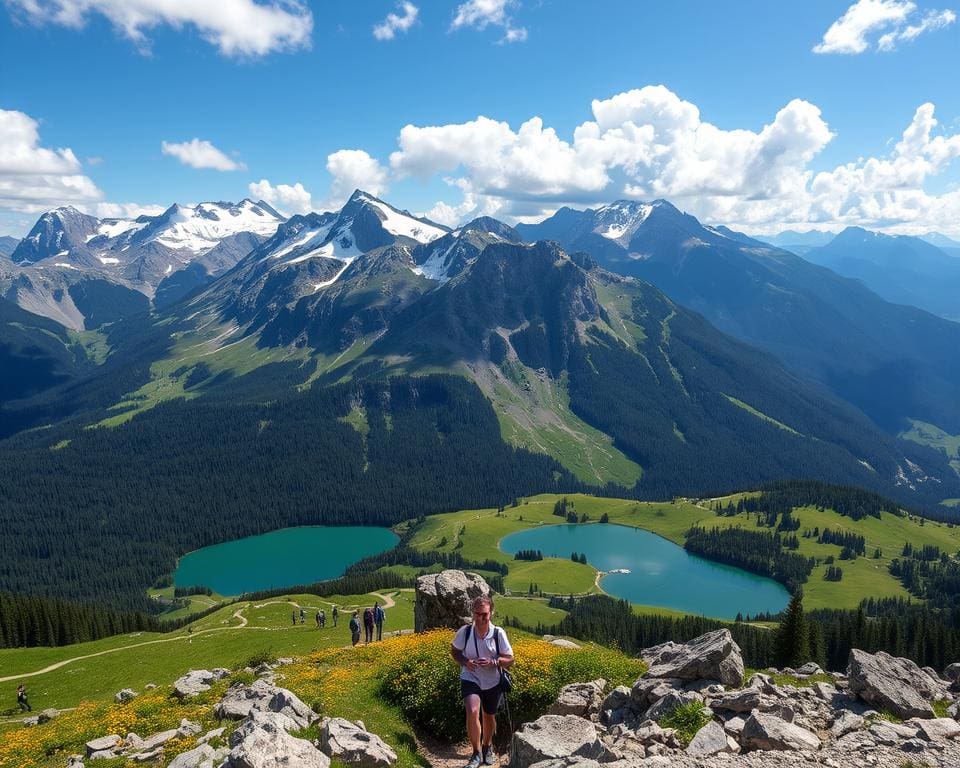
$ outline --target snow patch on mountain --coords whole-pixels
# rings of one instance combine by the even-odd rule
[[[344,273],[349,267],[352,262],[346,262],[340,270],[331,278],[329,280],[314,284],[314,290],[318,291],[335,283]]]
[[[154,241],[173,250],[184,250],[200,253],[211,249],[226,237],[242,232],[250,232],[267,237],[271,236],[276,232],[281,220],[250,200],[245,200],[234,206],[226,206],[216,203],[202,203],[194,207],[177,205],[163,217],[168,220],[147,238],[146,242]]]
[[[410,238],[424,244],[429,243],[447,234],[446,230],[415,218],[397,210],[377,199],[363,194],[358,198],[374,208],[382,216],[381,223],[384,229],[391,234]]]

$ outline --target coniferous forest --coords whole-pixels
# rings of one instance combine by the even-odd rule
[[[520,495],[552,490],[578,490],[584,487],[552,459],[505,445],[494,412],[475,385],[458,377],[433,376],[319,388],[262,403],[253,381],[225,396],[161,404],[124,426],[73,431],[68,445],[57,445],[59,434],[31,432],[6,441],[0,449],[0,481],[6,501],[0,508],[0,591],[96,602],[107,607],[150,611],[152,606],[144,591],[173,569],[177,556],[202,546],[293,525],[312,524],[354,524],[385,525],[437,511],[505,504]]]

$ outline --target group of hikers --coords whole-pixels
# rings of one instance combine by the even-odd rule
[[[382,640],[383,626],[385,619],[385,611],[378,601],[372,606],[364,609],[362,616],[362,625],[365,637],[365,644],[374,641],[374,632],[376,632],[376,641]],[[356,645],[360,641],[361,621],[360,610],[354,610],[349,623],[352,645]],[[296,608],[291,612],[292,625],[305,624],[306,614],[305,609],[301,607],[298,614]],[[315,615],[316,627],[322,630],[326,625],[326,612],[319,608]],[[338,606],[334,605],[331,612],[332,623],[333,627],[337,627],[340,613]]]
[[[374,630],[376,630],[376,641],[382,640],[383,625],[385,620],[385,611],[377,601],[373,606],[364,609],[362,616],[362,624],[364,632],[364,643],[371,643],[374,639]],[[354,611],[349,623],[351,634],[352,645],[356,645],[360,639],[361,620],[359,610]]]

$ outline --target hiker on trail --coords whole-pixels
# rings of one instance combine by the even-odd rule
[[[318,614],[318,618],[319,626],[321,629],[325,627],[326,617],[325,613],[323,609],[321,609]]]
[[[321,628],[321,612],[317,611],[315,618],[316,622],[317,629]]]
[[[304,624],[305,620],[305,611],[301,606],[300,611],[300,625]]]
[[[374,620],[376,628],[377,639],[378,641],[382,640],[383,625],[385,618],[385,611],[377,601],[374,608]]]
[[[29,703],[24,685],[20,684],[17,688],[17,703],[21,711],[32,711],[32,707]]]
[[[332,615],[333,627],[335,628],[337,627],[339,614],[338,607],[334,604],[332,611]]]
[[[500,677],[502,668],[508,667],[514,662],[512,647],[503,629],[492,624],[493,602],[490,597],[481,596],[472,601],[473,623],[460,628],[455,635],[451,647],[451,656],[460,666],[461,695],[464,703],[467,731],[473,753],[465,768],[478,768],[481,764],[494,766],[496,759],[492,745],[496,724],[496,716],[502,697]]]
[[[351,634],[352,645],[354,646],[359,642],[360,636],[360,624],[358,616],[358,611],[354,611],[349,623],[349,627]]]
[[[365,643],[369,643],[373,640],[374,624],[374,612],[372,607],[369,607],[364,610],[363,616],[363,620],[365,639]]]
[[[295,608],[292,612],[292,622],[293,626],[297,626],[297,618],[296,611]]]

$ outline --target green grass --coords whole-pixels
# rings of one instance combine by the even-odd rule
[[[805,608],[854,608],[866,597],[908,597],[908,593],[886,570],[892,558],[899,557],[906,541],[920,547],[930,543],[951,554],[960,550],[960,529],[943,523],[887,514],[855,521],[831,511],[805,507],[794,512],[803,529],[826,528],[849,531],[865,537],[868,555],[852,561],[835,561],[844,570],[841,582],[828,582],[823,578],[827,564],[818,564],[804,588]],[[558,494],[544,494],[524,499],[518,507],[507,507],[499,517],[494,509],[468,510],[432,516],[415,530],[410,543],[419,549],[453,551],[461,527],[465,527],[461,555],[474,560],[492,558],[508,564],[507,588],[525,595],[531,580],[546,592],[579,593],[594,590],[588,574],[596,570],[566,560],[514,561],[498,548],[499,541],[508,534],[540,525],[562,522],[551,513]],[[610,522],[647,529],[683,547],[686,531],[693,525],[755,527],[755,518],[746,515],[719,517],[708,507],[711,502],[697,503],[685,499],[668,502],[640,502],[569,494],[579,513],[587,513],[593,522],[606,512]],[[821,559],[839,556],[841,547],[800,537],[800,554]],[[736,504],[746,493],[714,500],[724,506],[729,502]],[[877,547],[883,551],[880,560],[871,557]],[[447,544],[439,546],[445,536]]]
[[[662,727],[675,729],[677,737],[683,745],[688,745],[698,731],[712,719],[712,714],[701,702],[695,701],[686,704],[682,704],[662,717],[659,722]]]
[[[373,595],[334,596],[321,599],[314,595],[290,595],[258,603],[234,603],[192,624],[192,633],[186,628],[170,633],[136,633],[57,648],[0,649],[0,678],[36,671],[55,663],[92,654],[100,655],[74,661],[50,672],[0,683],[0,701],[14,701],[16,687],[21,681],[27,686],[34,709],[72,707],[82,699],[95,700],[109,699],[122,688],[131,687],[140,692],[149,681],[159,685],[170,683],[188,670],[221,666],[231,668],[242,664],[254,654],[267,651],[275,656],[301,655],[317,649],[343,646],[350,642],[346,610],[372,604]],[[411,590],[392,593],[398,605],[386,610],[385,632],[413,628],[413,594]],[[290,600],[302,605],[307,612],[307,623],[295,626],[291,622],[291,611],[296,610]],[[326,610],[327,624],[324,630],[316,630],[314,615],[319,606]],[[337,628],[333,628],[330,610],[334,603],[340,606],[343,614]],[[233,614],[238,610],[247,621],[246,627]]]
[[[210,595],[192,595],[178,599],[185,602],[184,607],[178,608],[171,605],[159,615],[164,620],[176,620],[199,613],[226,602],[228,598],[216,593]],[[174,601],[175,587],[170,587],[150,589],[147,594],[155,600]]]
[[[924,445],[941,450],[946,454],[954,470],[960,475],[960,435],[952,435],[936,425],[918,420],[911,419],[911,428],[901,433],[899,437]]]
[[[549,607],[546,599],[527,597],[497,597],[495,605],[495,620],[500,623],[507,618],[519,620],[524,626],[534,627],[538,625],[549,626],[556,624],[568,613],[563,610]]]
[[[956,507],[960,507],[960,498],[952,498],[948,499],[945,499],[939,503],[943,506],[952,508]]]

